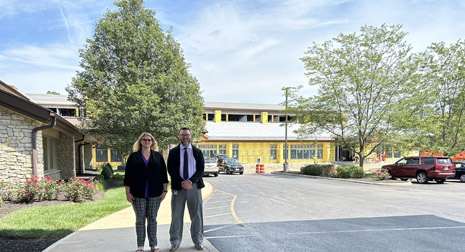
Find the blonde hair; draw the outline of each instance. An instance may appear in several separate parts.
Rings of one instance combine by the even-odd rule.
[[[157,151],[158,149],[157,141],[154,138],[150,133],[144,132],[139,136],[139,137],[135,143],[134,142],[133,148],[133,152],[135,152],[139,151],[142,147],[141,142],[143,137],[148,136],[152,139],[152,143],[151,148],[152,150]]]

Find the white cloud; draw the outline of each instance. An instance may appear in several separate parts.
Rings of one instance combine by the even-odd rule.
[[[25,46],[20,48],[8,49],[0,52],[0,63],[7,66],[16,63],[18,63],[23,66],[42,68],[47,68],[47,67],[72,70],[78,69],[76,58],[77,60],[77,48],[74,48],[61,45],[50,45],[46,47],[30,46]]]

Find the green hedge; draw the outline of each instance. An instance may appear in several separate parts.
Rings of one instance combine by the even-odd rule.
[[[304,174],[317,176],[321,176],[322,172],[322,165],[315,164],[311,165],[305,166],[303,170]]]
[[[337,172],[337,177],[342,178],[361,178],[365,175],[362,168],[360,166],[354,165],[341,165],[336,168]]]
[[[303,168],[303,173],[309,175],[321,176],[328,177],[336,177],[336,171],[334,165],[330,164],[311,164],[313,165],[309,165]]]

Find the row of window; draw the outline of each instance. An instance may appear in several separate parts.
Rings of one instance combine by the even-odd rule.
[[[302,145],[290,145],[290,159],[312,159],[315,157],[319,159],[323,158],[323,144],[314,145],[316,144],[304,144]],[[199,146],[202,151],[205,158],[215,158],[217,154],[226,154],[226,145],[224,144],[215,145],[214,143],[209,145],[201,145]],[[277,160],[277,144],[270,144],[270,160]],[[232,158],[239,159],[239,144],[232,144]]]
[[[221,114],[221,121],[232,121],[249,122],[253,122],[254,120],[254,115],[230,114],[229,113],[227,117],[226,114]],[[282,115],[268,115],[267,119],[269,123],[270,122],[275,122],[277,123],[286,121],[286,116]],[[208,121],[214,121],[214,115],[213,113],[209,113],[207,114],[203,114],[203,119],[206,120],[208,115]],[[256,114],[258,115],[255,115],[255,122],[260,122],[261,120],[261,115]],[[295,118],[291,116],[287,116],[288,121],[294,120],[292,119]]]
[[[97,145],[96,148],[96,162],[108,162],[108,148],[104,146],[100,145]],[[110,162],[121,162],[122,160],[122,159],[119,153],[115,150],[111,149],[110,156]]]

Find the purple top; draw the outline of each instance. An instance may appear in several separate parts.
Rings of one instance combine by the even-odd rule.
[[[148,181],[147,179],[145,193],[145,198],[148,198],[149,194],[148,191],[149,193],[149,186]],[[142,151],[141,153],[142,157],[145,164],[146,169],[147,171],[148,167],[149,160],[147,160],[143,154],[142,155]]]

